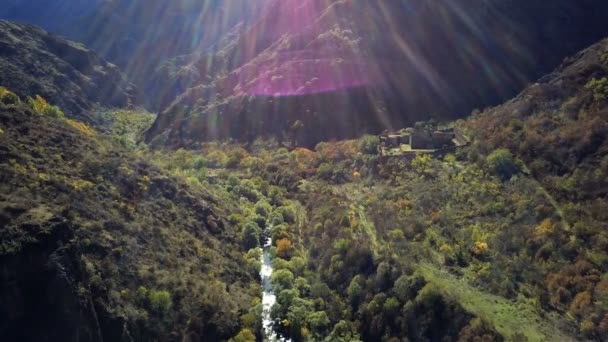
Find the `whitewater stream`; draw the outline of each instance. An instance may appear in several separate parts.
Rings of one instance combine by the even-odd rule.
[[[260,272],[260,276],[262,280],[263,292],[263,296],[262,300],[263,310],[262,318],[264,341],[275,342],[279,341],[284,342],[290,342],[290,340],[278,337],[272,326],[271,310],[276,301],[276,296],[273,288],[270,282],[270,278],[272,274],[272,263],[271,256],[272,238],[269,236],[271,228],[267,228],[266,235],[268,236],[263,247],[263,253],[261,258],[262,266]]]

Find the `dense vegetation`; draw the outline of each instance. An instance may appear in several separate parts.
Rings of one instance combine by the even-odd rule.
[[[357,139],[318,143],[314,148],[297,147],[303,123],[295,120],[281,141],[250,134],[239,142],[229,140],[190,144],[191,149],[171,149],[159,139],[152,148],[141,141],[157,116],[129,105],[128,89],[122,89],[118,109],[92,95],[77,101],[83,88],[70,83],[72,79],[89,78],[80,73],[66,81],[70,89],[64,101],[56,101],[60,88],[34,82],[28,88],[50,90],[50,98],[27,88],[13,89],[19,77],[0,86],[0,336],[10,341],[222,341],[247,342],[263,340],[260,272],[263,242],[270,236],[273,272],[270,279],[277,301],[270,314],[276,333],[293,341],[608,341],[608,39],[587,49],[504,105],[472,114],[469,119],[448,123],[471,136],[473,144],[449,152],[383,159],[377,155],[379,138],[370,134]],[[36,33],[35,44],[59,45],[71,52],[67,61],[53,57],[53,67],[73,70],[82,57],[106,68],[116,84],[126,86],[115,67],[98,62],[86,49]],[[34,30],[0,21],[0,25],[21,32]]]
[[[131,116],[123,112],[115,114],[116,133],[103,135],[83,122],[63,118],[63,113],[40,97],[23,101],[6,89],[0,87],[0,265],[3,288],[0,297],[0,334],[8,340],[70,340],[74,338],[93,341],[110,340],[173,340],[177,338],[224,340],[236,335],[244,325],[240,317],[253,311],[260,295],[256,269],[244,261],[251,257],[240,245],[239,226],[227,218],[242,212],[238,198],[219,188],[196,185],[135,147],[129,138],[120,134],[125,127],[137,127],[145,113]]]

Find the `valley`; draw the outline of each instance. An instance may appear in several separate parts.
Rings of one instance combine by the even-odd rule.
[[[468,1],[267,1],[254,5],[236,1],[232,10],[219,2],[181,0],[176,2],[81,1],[68,12],[54,2],[48,13],[70,13],[72,19],[61,26],[13,1],[0,14],[70,33],[88,45],[69,41],[34,26],[0,20],[0,334],[2,341],[174,341],[287,342],[427,341],[489,342],[494,341],[608,341],[608,37],[608,27],[603,21],[608,5],[591,0],[576,4],[559,0],[551,6],[535,1],[485,2],[477,7]],[[90,30],[76,34],[70,29],[94,17]],[[210,34],[196,38],[194,23],[208,26]],[[125,36],[140,42],[122,51]],[[540,12],[547,17],[541,23],[534,20]]]

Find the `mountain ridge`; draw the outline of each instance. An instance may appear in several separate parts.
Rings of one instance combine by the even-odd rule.
[[[138,90],[127,81],[118,67],[105,61],[83,45],[65,40],[36,27],[24,24],[17,24],[0,20],[0,84],[9,88],[22,97],[41,95],[55,105],[59,106],[70,116],[88,121],[92,119],[87,112],[97,105],[109,107],[126,107],[139,105]]]
[[[469,113],[475,106],[482,107],[513,95],[528,82],[559,64],[563,58],[608,33],[608,27],[601,18],[601,13],[608,13],[606,3],[588,1],[579,6],[563,1],[547,9],[536,2],[527,2],[528,13],[520,6],[489,1],[469,13],[463,12],[465,0],[460,3],[447,2],[398,4],[386,1],[371,3],[356,1],[308,1],[304,3],[282,2],[269,4],[269,9],[254,25],[244,29],[227,47],[216,54],[203,54],[199,62],[189,63],[188,79],[178,88],[190,87],[171,104],[167,99],[158,121],[147,135],[148,142],[157,137],[173,146],[188,146],[196,142],[221,138],[234,138],[246,141],[252,136],[291,136],[290,127],[298,120],[305,124],[298,141],[307,146],[313,146],[319,141],[352,137],[365,133],[399,128],[433,116],[437,119],[455,119]],[[547,32],[588,39],[584,42],[565,39],[544,45]],[[535,33],[532,18],[544,11],[549,12],[548,21],[538,23],[539,30]],[[301,19],[294,20],[294,9],[302,9]],[[240,129],[227,129],[226,125],[238,122]],[[579,30],[596,32],[591,35],[578,35]],[[569,22],[571,26],[560,28],[560,21]],[[426,20],[437,16],[444,16],[442,21]],[[243,108],[255,108],[254,114]],[[226,122],[215,127],[212,122]],[[301,24],[290,28],[290,22]],[[365,123],[351,125],[359,120]]]

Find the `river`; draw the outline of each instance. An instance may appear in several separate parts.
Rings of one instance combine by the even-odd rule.
[[[260,272],[260,276],[262,280],[263,292],[262,302],[263,308],[262,320],[263,328],[264,341],[275,342],[275,341],[290,342],[290,340],[278,337],[272,326],[271,310],[276,301],[276,295],[270,280],[272,273],[272,261],[271,257],[272,239],[269,235],[271,228],[267,228],[267,231],[265,232],[266,238],[261,259],[262,265]]]

